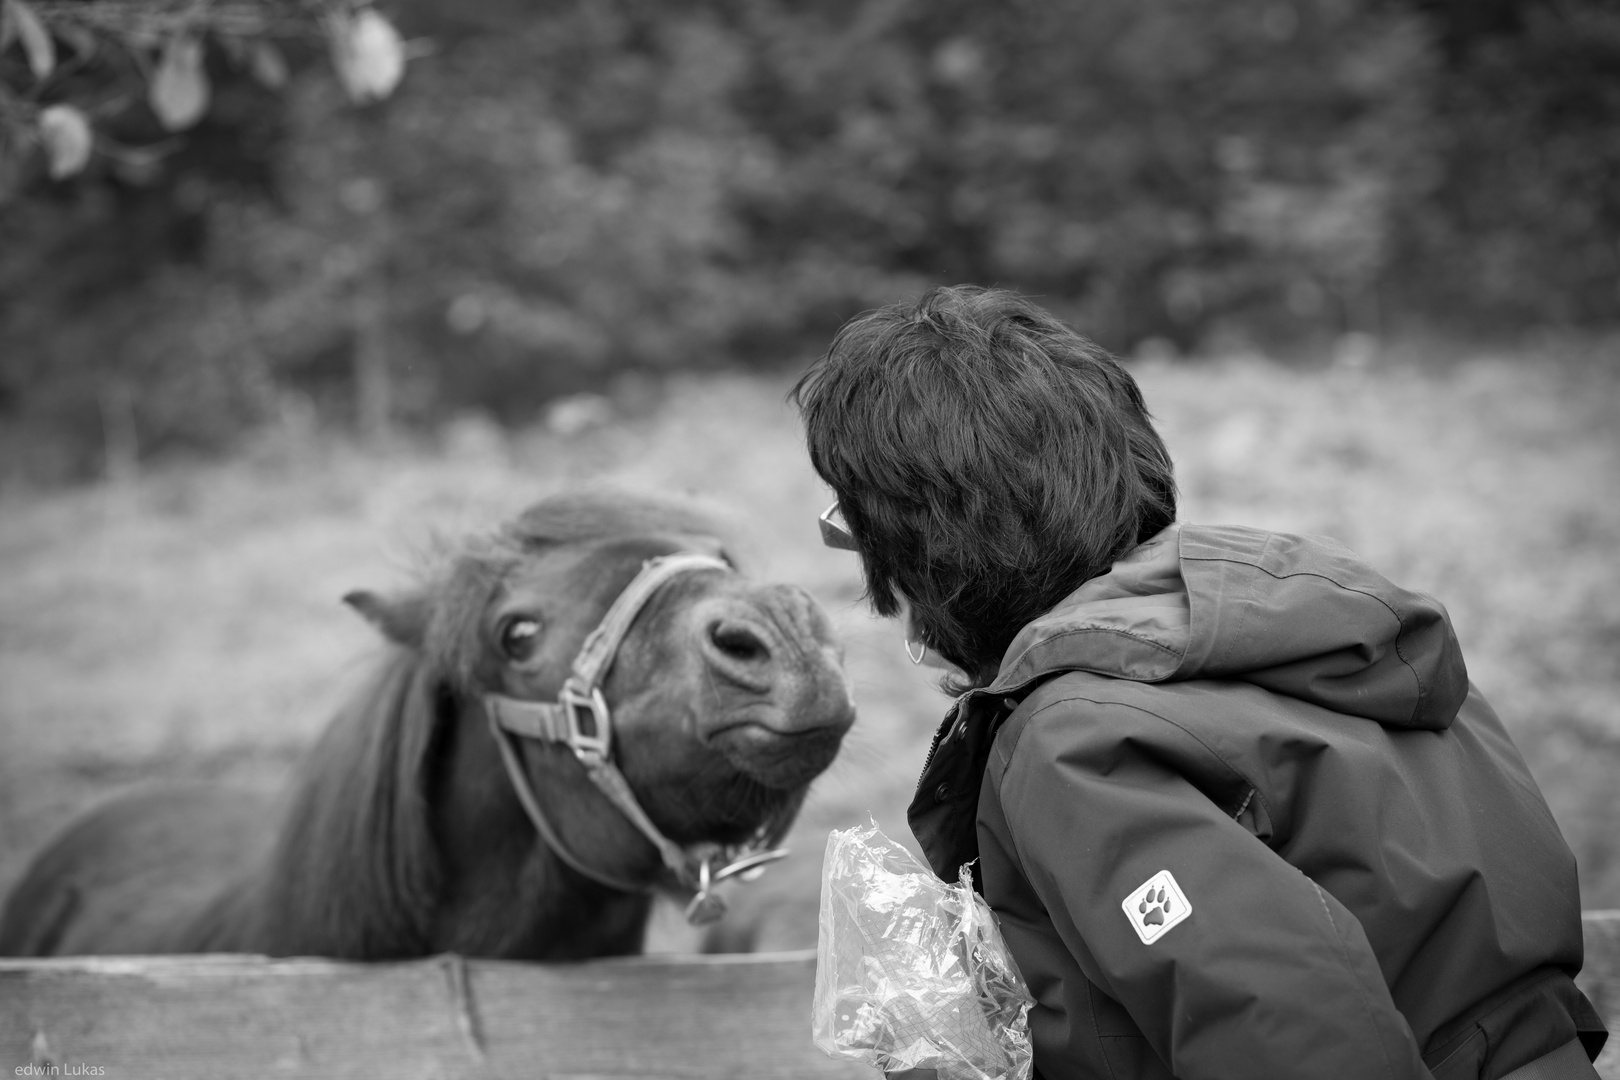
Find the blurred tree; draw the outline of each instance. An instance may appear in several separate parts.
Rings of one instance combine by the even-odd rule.
[[[1357,321],[1386,258],[1390,213],[1432,173],[1425,108],[1430,66],[1422,25],[1412,13],[1334,0],[1238,0],[1217,6],[1183,0],[1058,0],[1002,5],[947,0],[929,5],[871,2],[842,19],[823,10],[791,17],[762,3],[743,5],[764,41],[757,55],[773,58],[747,103],[790,160],[782,184],[753,206],[785,247],[801,236],[853,250],[862,263],[897,266],[925,278],[996,280],[1040,292],[1116,348],[1158,334],[1190,346],[1219,321],[1271,306],[1305,318]]]
[[[1498,0],[1476,15],[1452,6],[1443,12],[1448,61],[1434,97],[1435,130],[1446,164],[1438,183],[1404,215],[1398,280],[1417,310],[1495,329],[1538,323],[1611,327],[1620,321],[1620,6],[1601,0],[1549,0],[1533,3]]]
[[[161,136],[194,128],[208,114],[221,65],[276,90],[288,80],[288,64],[277,41],[304,44],[324,39],[341,80],[355,102],[375,100],[389,95],[403,74],[404,47],[391,23],[362,0],[9,0],[0,0],[0,204],[8,200],[42,168],[53,181],[76,176],[101,155],[126,176],[144,178],[175,145]]]
[[[32,51],[14,30],[0,68],[32,139],[26,165],[11,142],[12,202],[0,211],[0,412],[35,473],[83,473],[111,446],[220,445],[244,424],[308,412],[374,430],[474,405],[518,421],[551,396],[601,384],[615,373],[801,357],[851,313],[940,281],[972,280],[1027,289],[1117,350],[1151,339],[1189,349],[1218,340],[1372,329],[1411,316],[1612,323],[1617,313],[1615,171],[1620,161],[1616,15],[1603,0],[1484,0],[1474,7],[1441,0],[825,0],[457,0],[398,0],[390,15],[433,49],[394,98],[356,110],[339,107],[358,90],[338,48],[340,81],[304,78],[273,95],[253,80],[253,51],[205,33],[199,63],[211,100],[184,143],[163,142],[162,115],[189,117],[186,94],[155,108],[156,76],[127,112],[146,132],[118,137],[72,76],[34,80]],[[137,49],[134,78],[195,64],[171,33]],[[74,102],[97,126],[85,175],[54,179],[83,149],[73,117],[49,108]],[[46,0],[0,0],[48,21],[59,17]],[[130,167],[120,146],[158,148]],[[50,0],[79,10],[114,0]]]
[[[289,79],[289,54],[298,65],[323,43],[351,101],[362,103],[388,96],[403,73],[404,46],[386,18],[358,0],[185,0],[0,0],[0,411],[14,420],[4,446],[15,470],[42,476],[82,473],[99,461],[110,469],[126,468],[144,447],[178,441],[218,444],[261,408],[274,383],[256,353],[236,349],[234,328],[244,322],[243,298],[203,272],[212,260],[211,206],[221,197],[274,198],[275,158],[282,151],[283,110],[277,94]]]

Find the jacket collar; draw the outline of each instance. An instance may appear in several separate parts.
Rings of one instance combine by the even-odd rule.
[[[1108,572],[1086,582],[1014,637],[995,680],[958,698],[936,734],[909,814],[914,833],[940,875],[954,881],[959,866],[977,856],[974,822],[982,773],[997,727],[1037,683],[1057,674],[1076,670],[1147,683],[1198,678],[1239,680],[1331,710],[1391,727],[1441,730],[1448,726],[1467,694],[1467,674],[1447,613],[1436,600],[1396,587],[1335,541],[1241,528],[1172,525],[1125,555]]]

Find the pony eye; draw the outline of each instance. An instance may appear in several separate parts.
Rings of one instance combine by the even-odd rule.
[[[532,616],[521,615],[511,617],[503,621],[498,632],[499,645],[504,655],[511,661],[522,662],[532,658],[540,639],[541,622]]]

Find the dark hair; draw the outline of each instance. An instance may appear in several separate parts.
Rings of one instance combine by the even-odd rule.
[[[1175,521],[1176,497],[1171,461],[1133,378],[1112,356],[1032,303],[1008,291],[961,286],[933,289],[916,302],[865,313],[842,326],[829,349],[796,383],[789,395],[803,415],[812,465],[835,492],[861,555],[869,599],[879,614],[896,615],[903,593],[922,642],[965,671],[970,686],[990,682],[1017,631],[1135,546]]]

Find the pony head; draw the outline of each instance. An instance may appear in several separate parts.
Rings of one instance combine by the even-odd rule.
[[[541,501],[495,533],[456,552],[429,582],[398,595],[355,592],[344,598],[413,658],[431,706],[435,734],[419,739],[425,795],[440,802],[437,832],[457,843],[480,844],[512,824],[517,801],[502,772],[496,733],[484,725],[481,701],[487,694],[531,702],[556,702],[586,639],[649,560],[679,552],[700,553],[719,561],[661,584],[631,622],[600,685],[611,718],[613,762],[656,829],[676,845],[733,845],[786,832],[811,780],[831,763],[854,716],[850,687],[828,618],[808,594],[793,586],[756,583],[738,572],[716,521],[686,505],[636,497],[580,494]],[[659,852],[588,778],[566,746],[522,740],[521,769],[563,861],[605,881],[654,881],[659,873]]]

